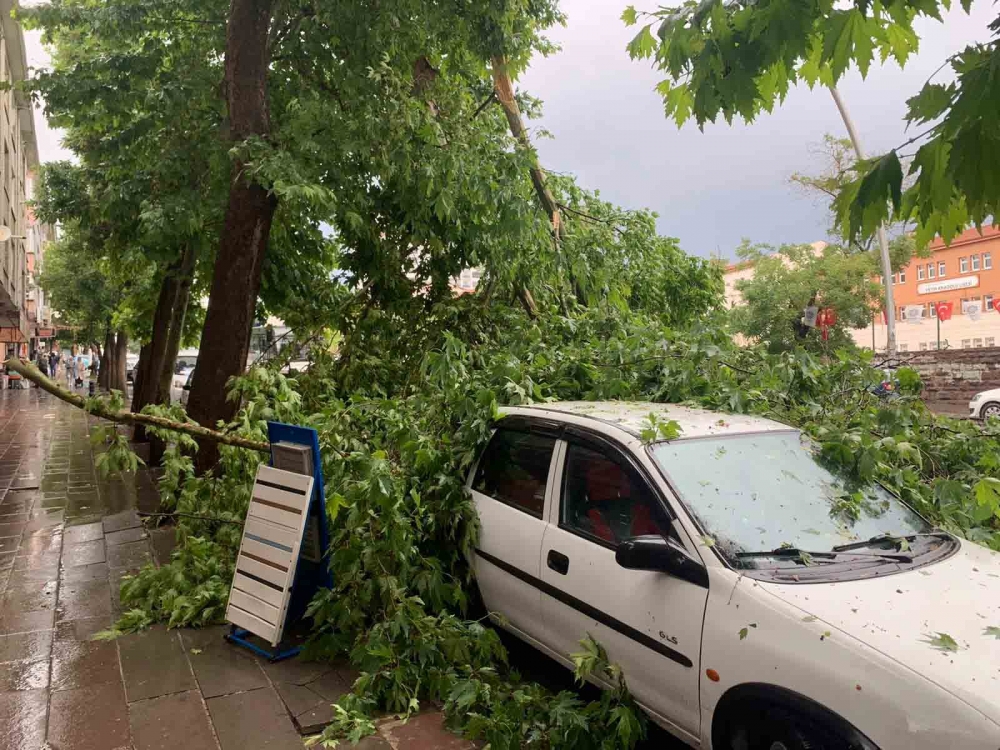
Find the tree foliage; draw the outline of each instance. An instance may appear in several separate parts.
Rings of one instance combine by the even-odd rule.
[[[941,20],[943,11],[951,8],[951,0],[854,0],[848,3],[769,0],[742,2],[692,1],[642,14],[630,5],[622,15],[626,24],[644,23],[628,49],[634,59],[652,59],[655,67],[667,75],[657,88],[664,100],[666,113],[680,125],[692,116],[701,127],[721,116],[729,123],[735,116],[751,122],[762,111],[770,112],[797,82],[834,86],[852,65],[865,77],[876,58],[905,65],[919,44],[915,23],[922,18]],[[956,76],[952,83],[935,82],[933,75],[907,102],[906,122],[921,131],[888,153],[865,161],[835,204],[846,238],[871,236],[884,220],[915,220],[918,228],[918,245],[924,245],[938,233],[948,241],[972,222],[980,225],[996,215],[1000,206],[1000,130],[997,125],[1000,96],[1000,17],[989,26],[993,36],[989,43],[968,46],[942,63]],[[904,191],[904,148],[916,146],[908,171],[913,185]],[[972,0],[961,0],[967,12]]]

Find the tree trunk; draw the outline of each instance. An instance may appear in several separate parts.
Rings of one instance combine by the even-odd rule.
[[[187,247],[182,257],[176,284],[176,292],[169,322],[169,332],[166,339],[165,355],[160,370],[153,403],[167,403],[170,396],[170,389],[174,372],[174,367],[180,347],[193,282],[196,254],[193,247]]]
[[[123,394],[127,394],[127,359],[129,338],[127,333],[123,330],[119,330],[116,337],[114,356],[112,367],[110,389],[119,391]]]
[[[238,159],[233,165],[227,208],[215,264],[205,324],[201,337],[199,361],[193,377],[188,406],[189,415],[204,426],[213,427],[220,421],[230,421],[240,405],[227,400],[225,390],[228,379],[243,372],[246,365],[262,266],[277,201],[276,197],[246,173],[245,165]],[[252,136],[268,138],[270,126],[266,84],[269,63],[268,34],[275,0],[231,0],[227,29],[225,60],[225,82],[231,141],[237,144]],[[217,444],[202,441],[196,461],[198,472],[208,471],[218,460]]]
[[[152,341],[142,345],[140,349],[139,359],[133,372],[133,397],[131,411],[137,411],[136,406],[138,402],[140,392],[143,386],[143,381],[145,377],[145,371],[148,369],[152,345]],[[138,440],[134,434],[132,439]],[[138,410],[141,410],[141,405]]]
[[[99,389],[105,391],[109,390],[110,382],[111,359],[113,355],[115,341],[113,332],[109,327],[106,332],[104,344],[100,356],[99,372],[97,385]]]
[[[140,355],[139,367],[142,375],[137,374],[132,405],[132,412],[139,412],[146,405],[153,402],[155,384],[159,382],[157,374],[162,370],[172,311],[176,295],[177,283],[173,266],[165,272],[153,318],[151,339],[148,345],[143,347],[144,352],[148,352],[148,356]],[[139,425],[133,437],[137,442],[145,439],[144,431]]]

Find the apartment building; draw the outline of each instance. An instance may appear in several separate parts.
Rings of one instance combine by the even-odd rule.
[[[939,326],[941,348],[974,348],[993,347],[1000,344],[1000,315],[993,303],[1000,298],[1000,227],[990,226],[980,230],[972,228],[955,237],[949,247],[939,238],[930,245],[930,257],[912,259],[908,266],[892,276],[897,325],[897,345],[901,352],[923,351],[937,348]],[[877,315],[869,329],[854,331],[854,338],[859,345],[871,348],[874,339],[876,349],[884,349],[886,344],[886,326],[881,315]],[[938,320],[938,303],[951,303],[951,317],[947,320]]]
[[[26,198],[28,172],[38,164],[37,145],[31,103],[20,92],[8,89],[0,92],[0,226],[9,230],[11,238],[0,244],[0,359],[14,354],[28,356],[30,340],[38,333],[31,330],[28,317],[28,300],[29,278]],[[22,31],[11,15],[13,7],[12,0],[0,0],[0,82],[11,83],[23,80],[28,72]]]

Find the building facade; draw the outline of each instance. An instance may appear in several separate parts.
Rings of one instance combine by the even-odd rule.
[[[992,303],[1000,297],[1000,227],[990,226],[980,230],[972,228],[955,237],[948,247],[939,238],[930,245],[930,257],[912,259],[909,265],[894,275],[892,280],[897,324],[897,346],[901,353],[937,349],[940,329],[940,348],[960,349],[992,347],[1000,345],[1000,314]],[[884,349],[887,341],[887,327],[879,314],[870,328],[853,332],[858,345],[871,348]],[[937,310],[938,303],[951,303],[951,317],[945,321],[939,320]]]
[[[0,225],[9,229],[12,238],[0,244],[0,358],[13,355],[28,356],[31,339],[38,334],[32,331],[28,316],[28,295],[30,279],[28,260],[28,221],[26,203],[28,174],[38,163],[37,145],[31,103],[21,92],[8,88],[0,92]],[[0,0],[0,82],[7,84],[25,80],[27,65],[23,33],[11,14],[13,7],[11,0]]]

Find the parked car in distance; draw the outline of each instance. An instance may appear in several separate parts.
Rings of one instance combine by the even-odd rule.
[[[134,383],[135,369],[138,363],[139,356],[135,354],[128,354],[126,358],[127,368],[126,374],[127,382]]]
[[[801,431],[764,418],[728,415],[676,406],[610,402],[558,403],[504,409],[490,441],[467,479],[482,526],[473,564],[484,601],[495,622],[568,667],[581,639],[590,633],[623,669],[630,691],[657,724],[692,746],[731,750],[924,750],[1000,748],[1000,629],[1000,556],[938,530],[881,485],[859,486],[830,471]],[[677,439],[643,442],[649,414],[680,425]]]
[[[194,373],[194,368],[191,368],[188,372],[187,378],[182,387],[179,398],[181,405],[186,408],[188,404],[189,396]]]
[[[974,395],[970,401],[969,405],[971,418],[976,419],[1000,418],[1000,388],[982,391]]]
[[[170,395],[171,403],[187,403],[183,398],[184,388],[188,383],[191,375],[196,365],[199,351],[196,349],[180,350],[175,361],[174,369],[174,373],[172,377],[170,389]]]

